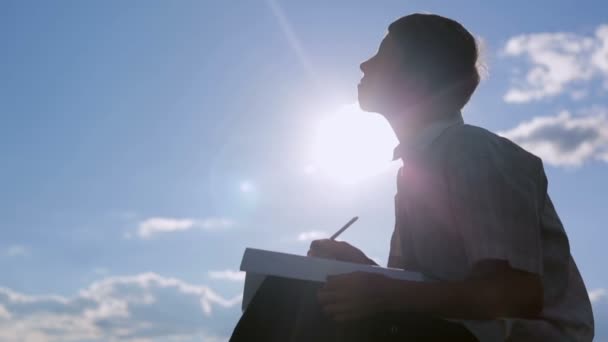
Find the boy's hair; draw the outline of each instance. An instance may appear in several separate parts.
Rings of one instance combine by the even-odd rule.
[[[480,81],[480,76],[476,66],[478,58],[478,48],[474,37],[458,22],[438,15],[416,13],[401,18],[390,24],[388,30],[391,37],[404,52],[404,62],[408,73],[413,73],[428,81],[431,92],[440,99],[460,109],[468,102]]]

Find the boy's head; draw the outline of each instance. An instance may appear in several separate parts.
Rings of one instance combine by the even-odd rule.
[[[478,49],[474,37],[458,22],[438,15],[422,14],[413,14],[398,19],[389,26],[388,33],[381,43],[377,54],[360,65],[364,75],[358,88],[360,105],[363,110],[386,114],[401,113],[415,106],[431,106],[447,113],[457,112],[467,103],[480,81],[480,77],[477,69]]]

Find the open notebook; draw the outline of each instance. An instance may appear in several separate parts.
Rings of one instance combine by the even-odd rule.
[[[331,275],[347,273],[358,271],[375,273],[379,273],[391,278],[416,281],[423,281],[423,277],[420,273],[405,271],[401,269],[380,267],[312,257],[283,253],[251,248],[246,248],[241,264],[240,270],[246,272],[246,276],[243,296],[242,311],[246,308],[266,276],[277,276],[287,278],[321,282],[325,282],[327,275]]]

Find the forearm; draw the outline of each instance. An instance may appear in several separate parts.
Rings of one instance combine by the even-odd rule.
[[[467,282],[416,282],[394,281],[390,287],[388,298],[390,298],[386,304],[388,311],[401,312],[411,312],[434,315],[440,317],[458,319],[485,319],[492,318],[492,314],[488,310],[489,305],[484,304],[489,301],[480,298],[484,295],[473,290]]]
[[[412,282],[397,280],[392,281],[389,286],[386,307],[388,311],[414,312],[433,315],[440,317],[458,319],[490,319],[500,317],[517,317],[534,316],[542,306],[542,298],[539,305],[538,299],[539,293],[535,290],[535,286],[532,282],[517,284],[507,281],[499,281],[484,279],[471,279],[462,281],[426,282]]]

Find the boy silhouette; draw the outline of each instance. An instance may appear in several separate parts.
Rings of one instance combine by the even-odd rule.
[[[404,162],[397,176],[397,193],[395,197],[396,224],[391,240],[388,266],[421,272],[435,281],[421,283],[392,279],[376,274],[354,273],[330,277],[324,285],[291,284],[287,281],[275,279],[274,289],[292,287],[298,293],[284,294],[273,308],[290,305],[296,323],[283,324],[292,340],[329,341],[341,340],[359,341],[591,341],[593,337],[593,319],[590,302],[582,279],[571,255],[567,236],[547,192],[547,181],[541,160],[512,142],[481,128],[465,124],[460,112],[478,86],[480,78],[477,68],[478,48],[472,35],[458,22],[438,15],[412,14],[399,19],[390,25],[376,55],[360,65],[364,75],[358,87],[359,104],[363,110],[378,113],[387,119],[400,142],[393,154]],[[362,252],[344,241],[324,240],[312,241],[308,255],[359,263],[376,264]],[[260,294],[258,304],[272,302],[271,295]],[[265,312],[267,318],[280,311]]]

